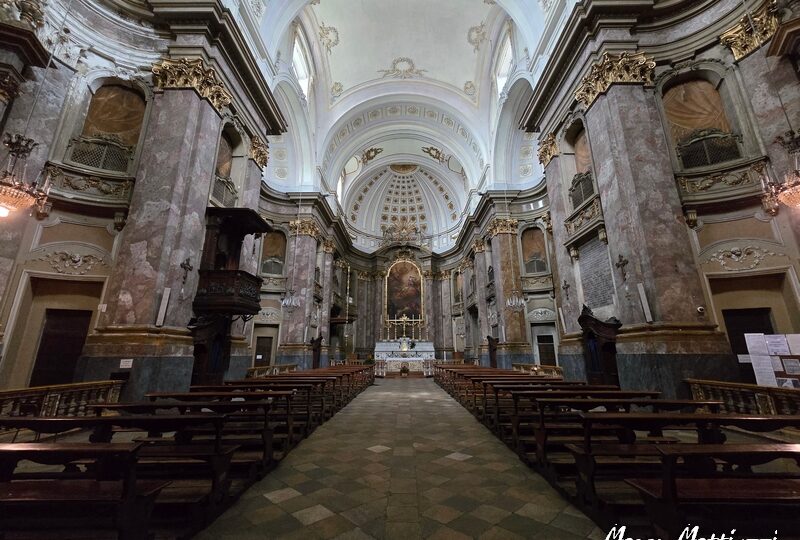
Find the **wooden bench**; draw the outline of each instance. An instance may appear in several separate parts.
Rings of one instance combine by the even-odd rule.
[[[750,537],[767,538],[797,538],[800,509],[800,480],[795,473],[775,474],[753,472],[753,466],[768,463],[777,459],[788,458],[800,468],[800,444],[701,444],[658,446],[663,470],[663,478],[631,478],[625,481],[640,493],[650,519],[655,525],[656,533],[666,540],[677,540],[688,524],[699,527],[699,531],[729,531],[736,528],[738,538]],[[699,468],[696,463],[711,464]]]
[[[150,517],[155,499],[167,483],[162,481],[144,481],[136,479],[136,466],[141,444],[135,443],[11,443],[0,445],[0,536],[15,532],[23,533],[29,537],[41,533],[41,538],[75,538],[89,531],[105,528],[114,529],[121,540],[142,540],[150,537]],[[15,479],[15,471],[22,460],[49,465],[64,465],[65,469],[74,468],[75,461],[92,462],[84,478],[65,477],[61,472],[53,472],[33,480]]]

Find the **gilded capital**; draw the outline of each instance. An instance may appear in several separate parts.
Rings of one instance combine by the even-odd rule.
[[[251,141],[250,152],[250,158],[254,160],[258,166],[262,169],[266,167],[268,163],[269,153],[267,143],[258,136],[254,136]]]
[[[232,95],[225,87],[213,68],[206,68],[203,59],[190,60],[186,58],[177,60],[167,59],[152,65],[152,70],[154,77],[154,85],[162,89],[175,88],[192,88],[203,98],[207,99],[219,112],[231,103]]]
[[[559,152],[555,134],[551,132],[539,143],[538,158],[542,166],[546,167],[549,163]]]
[[[431,280],[435,277],[435,273],[434,272],[429,270],[426,270],[422,272],[423,278],[427,279],[431,279]]]
[[[367,271],[363,271],[359,270],[356,274],[358,280],[367,281],[371,279],[371,273]]]
[[[622,83],[652,85],[654,69],[656,65],[654,60],[647,58],[643,52],[635,53],[623,52],[618,55],[604,53],[599,60],[591,68],[589,74],[583,78],[575,93],[575,99],[586,107],[590,106],[600,94],[606,92],[613,84]]]
[[[731,50],[735,60],[740,60],[756,50],[770,39],[776,32],[780,24],[777,7],[775,0],[766,0],[757,11],[750,16],[744,15],[737,24],[720,35],[720,42]]]
[[[305,220],[294,220],[289,223],[290,233],[295,236],[305,236],[318,237],[321,233],[321,232],[317,224],[313,220],[307,219]]]
[[[476,253],[480,253],[485,252],[486,247],[485,245],[485,241],[480,238],[475,240],[472,247],[475,252]]]
[[[449,280],[451,276],[451,271],[449,270],[443,270],[439,272],[437,272],[435,278],[443,281],[445,280]]]
[[[490,224],[488,229],[488,233],[490,237],[500,234],[517,234],[518,230],[518,220],[511,218],[494,218]]]
[[[323,245],[322,245],[324,253],[334,253],[335,251],[335,244],[333,240],[327,239],[323,241]]]

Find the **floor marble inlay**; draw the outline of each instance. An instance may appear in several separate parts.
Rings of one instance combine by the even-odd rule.
[[[322,539],[410,539],[421,538],[450,539],[475,538],[508,540],[522,538],[549,540],[602,539],[606,536],[578,510],[569,504],[456,402],[429,379],[385,379],[378,381],[293,450],[278,468],[254,486],[238,502],[196,538],[203,540],[238,540],[275,538]]]

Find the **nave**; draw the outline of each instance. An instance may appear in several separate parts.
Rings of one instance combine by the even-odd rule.
[[[329,538],[426,538],[449,539],[474,538],[572,540],[580,538],[605,538],[605,534],[557,493],[469,413],[430,379],[380,379],[306,439],[266,478],[249,489],[238,502],[196,538],[200,539]]]

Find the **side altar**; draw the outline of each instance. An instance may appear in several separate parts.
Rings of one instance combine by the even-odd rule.
[[[413,341],[407,337],[402,337],[395,340],[386,340],[376,342],[374,353],[377,371],[376,375],[380,376],[386,373],[399,373],[403,364],[408,367],[409,372],[419,372],[426,376],[432,375],[432,367],[435,357],[435,350],[433,342],[425,341]]]

